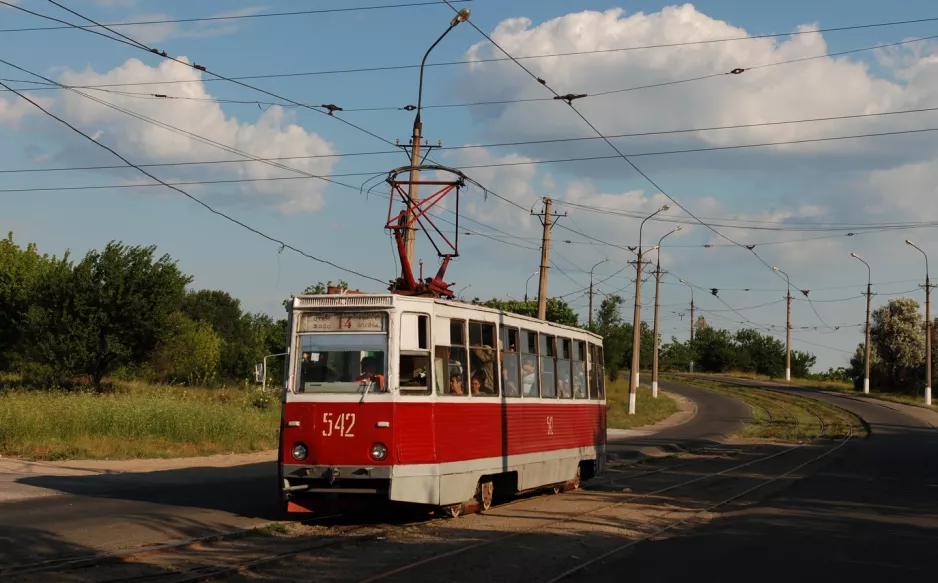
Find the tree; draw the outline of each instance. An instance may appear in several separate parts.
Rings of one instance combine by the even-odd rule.
[[[906,381],[912,379],[924,360],[925,340],[922,330],[923,326],[918,302],[911,298],[896,298],[889,301],[887,305],[877,308],[872,314],[870,331],[871,343],[881,362],[882,371],[889,388],[898,388]]]
[[[28,312],[25,339],[21,344],[30,357],[60,379],[67,375],[86,374],[95,386],[100,386],[103,377],[118,367],[146,361],[153,351],[171,332],[170,317],[180,306],[190,277],[183,274],[167,254],[154,260],[155,246],[131,247],[111,241],[103,251],[89,251],[81,262],[73,266],[65,260],[57,262],[43,279],[37,294],[37,301]]]
[[[39,255],[36,245],[31,243],[23,250],[13,242],[13,232],[9,232],[7,239],[0,240],[0,370],[10,370],[16,357],[15,350],[20,341],[24,326],[26,314],[30,305],[34,302],[38,285],[54,260],[45,255]]]
[[[195,321],[180,312],[172,315],[168,321],[172,330],[168,338],[164,339],[155,352],[152,364],[155,372],[165,380],[184,380],[191,385],[206,384],[218,371],[222,341],[207,322]]]
[[[810,369],[815,365],[817,360],[816,356],[810,353],[796,350],[791,350],[791,375],[795,378],[808,378],[811,376]],[[828,371],[833,379],[834,373],[834,368]]]
[[[530,317],[537,317],[537,301],[528,301],[492,299],[484,302],[475,297],[471,303]],[[557,298],[549,298],[546,303],[546,320],[558,324],[570,326],[578,326],[578,317],[567,303]]]

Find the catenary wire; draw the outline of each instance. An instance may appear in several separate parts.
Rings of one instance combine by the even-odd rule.
[[[335,263],[312,255],[300,249],[288,244],[220,211],[215,209],[206,203],[183,190],[165,183],[165,186],[187,197],[213,213],[226,219],[268,240],[317,262],[325,264],[345,272],[350,273],[369,280],[384,284],[385,281],[339,265]],[[129,167],[135,167],[132,163],[113,149],[98,141],[79,129],[44,108],[39,104],[28,97],[15,92],[20,97],[38,109],[46,115],[54,119],[89,141],[106,150],[125,162]],[[159,181],[159,179],[145,170],[137,168],[140,172],[155,180]]]
[[[440,0],[433,1],[351,7],[331,8],[283,12],[248,14],[222,15],[218,16],[121,22],[117,23],[109,23],[100,25],[80,26],[79,28],[87,29],[92,28],[113,28],[117,27],[202,22],[209,22],[294,16],[363,11],[412,7],[421,7],[441,4],[445,4]],[[72,28],[71,26],[46,26],[44,27],[32,27],[0,29],[0,33],[9,33],[60,30],[66,30]],[[885,26],[901,24],[908,24],[913,22],[900,22],[898,23],[885,23],[879,26]],[[460,3],[472,2],[474,0],[452,0],[453,2]],[[1,3],[11,6],[6,1]]]
[[[821,28],[813,30],[797,31],[740,37],[648,45],[556,53],[549,53],[516,57],[515,60],[526,60],[597,54],[698,45],[782,37],[833,32],[931,22],[938,19],[930,17],[918,19],[837,27]],[[420,64],[367,67],[275,74],[268,74],[233,77],[239,80],[309,76],[354,73],[361,73],[418,69]],[[493,62],[510,61],[509,57],[493,57],[495,58],[431,63],[426,63],[425,67],[437,67],[471,65]],[[160,82],[136,83],[100,85],[96,87],[117,86],[136,86],[160,84]],[[172,80],[165,83],[189,83],[193,80]],[[0,2],[14,8],[22,9],[1,0]],[[219,81],[222,79],[210,79],[206,81]]]

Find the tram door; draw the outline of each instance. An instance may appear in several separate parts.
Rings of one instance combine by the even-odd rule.
[[[431,398],[432,367],[429,316],[425,314],[404,312],[401,316],[398,376],[401,397],[417,397],[398,401],[395,410],[395,421],[394,425],[397,429],[398,457],[401,464],[433,463],[437,461],[435,433],[434,410]]]

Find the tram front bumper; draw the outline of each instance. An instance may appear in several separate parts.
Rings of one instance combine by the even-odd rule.
[[[317,494],[387,494],[390,488],[391,466],[339,466],[283,464],[283,479],[282,490],[285,495],[304,493]]]

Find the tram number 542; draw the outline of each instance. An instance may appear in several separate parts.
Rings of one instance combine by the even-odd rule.
[[[353,413],[340,413],[336,415],[330,412],[325,412],[322,419],[324,428],[322,432],[323,436],[329,437],[335,434],[341,437],[354,437],[353,430],[357,416]]]

